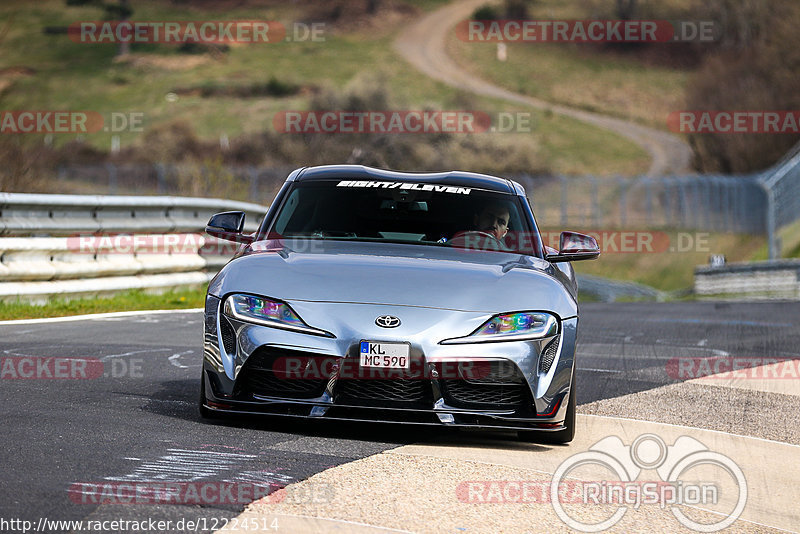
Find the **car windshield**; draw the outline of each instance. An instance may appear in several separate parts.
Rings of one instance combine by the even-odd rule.
[[[468,187],[428,183],[409,183],[385,181],[355,181],[343,179],[295,183],[286,196],[267,233],[258,238],[308,238],[337,240],[409,243],[431,246],[444,246],[506,252],[516,252],[539,256],[541,248],[539,236],[515,195]]]

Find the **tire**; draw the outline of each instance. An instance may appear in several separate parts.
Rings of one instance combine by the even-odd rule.
[[[518,439],[521,441],[542,443],[545,444],[564,444],[572,441],[575,435],[576,417],[576,372],[573,370],[568,401],[568,407],[564,423],[566,428],[562,430],[554,432],[530,431],[518,431]]]

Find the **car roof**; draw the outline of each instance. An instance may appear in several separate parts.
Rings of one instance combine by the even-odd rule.
[[[320,180],[342,179],[357,180],[382,180],[401,181],[409,183],[430,183],[469,187],[511,194],[519,194],[518,184],[507,179],[483,174],[460,171],[455,171],[424,173],[403,172],[380,169],[359,165],[326,165],[296,169],[286,180],[301,182]]]

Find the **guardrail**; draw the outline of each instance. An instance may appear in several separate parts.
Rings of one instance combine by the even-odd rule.
[[[237,245],[212,238],[202,233],[208,218],[217,211],[242,210],[247,214],[245,231],[254,231],[266,212],[267,206],[229,200],[180,197],[55,195],[0,193],[0,299],[44,302],[53,296],[74,297],[107,294],[130,289],[160,290],[180,286],[198,286],[204,284],[235,252]]]
[[[61,195],[0,193],[0,300],[19,300],[42,303],[55,296],[67,298],[105,295],[132,289],[164,290],[168,288],[203,285],[227,262],[237,249],[237,245],[205,235],[203,229],[210,216],[220,211],[239,210],[247,214],[245,230],[250,232],[255,230],[266,212],[267,206],[227,200],[168,196],[137,196]],[[580,276],[581,289],[605,301],[627,298],[662,299],[659,293],[647,287],[588,276]]]
[[[797,143],[779,162],[762,174],[760,184],[766,193],[766,230],[768,242],[768,250],[770,261],[780,258],[780,241],[778,237],[778,231],[783,227],[795,221],[800,219],[800,143]]]
[[[581,274],[576,274],[577,278],[578,286],[581,292],[591,295],[603,302],[614,302],[620,300],[635,300],[662,301],[666,299],[668,294],[645,285],[631,282],[612,280],[596,276]]]
[[[698,295],[734,295],[738,298],[773,298],[796,299],[800,298],[800,260],[779,260],[773,261],[746,263],[735,263],[718,266],[699,266],[695,270],[694,292]]]

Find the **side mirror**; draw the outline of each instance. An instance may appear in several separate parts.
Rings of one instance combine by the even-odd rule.
[[[600,249],[595,238],[584,234],[569,231],[565,231],[560,234],[559,252],[552,254],[547,254],[546,258],[550,263],[591,259],[596,259],[600,253]]]
[[[242,243],[251,243],[253,240],[253,236],[248,234],[242,234],[244,227],[245,217],[245,213],[240,211],[232,211],[214,214],[210,219],[204,231],[210,235],[222,239]]]

